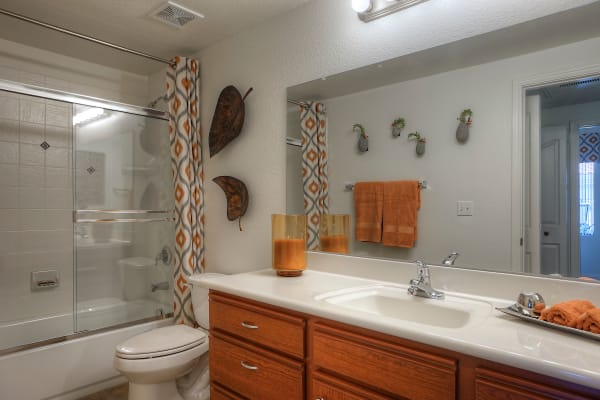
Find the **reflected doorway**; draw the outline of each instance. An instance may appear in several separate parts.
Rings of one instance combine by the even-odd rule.
[[[530,246],[526,250],[525,262],[527,270],[531,272],[572,277],[587,277],[600,280],[600,233],[595,226],[595,219],[600,209],[600,77],[591,77],[527,90],[526,99],[528,147],[526,154],[528,169],[527,183],[529,208],[526,212],[527,227]]]

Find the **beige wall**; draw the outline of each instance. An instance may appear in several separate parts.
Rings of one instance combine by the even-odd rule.
[[[0,79],[29,84],[120,102],[143,106],[148,103],[148,77],[95,64],[47,51],[0,39]]]

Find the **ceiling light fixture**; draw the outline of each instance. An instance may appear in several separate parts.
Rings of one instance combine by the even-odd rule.
[[[401,10],[421,3],[428,0],[352,0],[352,7],[357,13],[360,20],[367,22],[386,16]]]
[[[364,13],[369,11],[372,7],[372,1],[370,0],[352,0],[352,7],[355,12],[360,13]]]

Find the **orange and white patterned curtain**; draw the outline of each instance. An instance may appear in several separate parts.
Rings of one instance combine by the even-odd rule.
[[[175,323],[193,326],[195,322],[193,314],[190,289],[187,285],[188,278],[191,274],[204,272],[204,211],[203,172],[199,102],[199,66],[197,60],[180,57],[174,57],[174,65],[167,67],[167,95],[169,107],[169,128],[171,152],[171,165],[174,182],[175,216],[174,293],[174,313]]]
[[[307,219],[308,231],[307,250],[318,250],[319,242],[319,224],[320,216],[328,213],[329,202],[328,189],[328,179],[327,164],[328,160],[327,141],[327,123],[324,105],[319,102],[306,102],[301,108],[302,154],[302,167],[304,202],[304,208]]]

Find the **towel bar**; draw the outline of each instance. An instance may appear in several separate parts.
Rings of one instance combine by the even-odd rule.
[[[346,183],[345,186],[345,191],[353,191],[355,184],[353,183]],[[425,189],[429,186],[427,186],[427,181],[425,180],[419,180],[419,188],[421,189]]]

